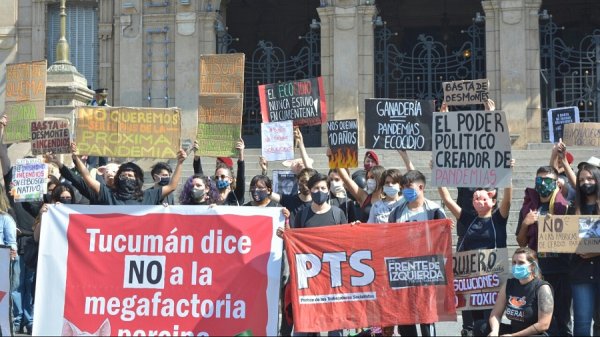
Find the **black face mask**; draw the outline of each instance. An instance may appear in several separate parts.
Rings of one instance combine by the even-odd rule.
[[[597,189],[597,185],[595,184],[591,184],[585,183],[587,184],[580,185],[580,189],[584,195],[591,195],[596,193]]]
[[[121,179],[119,180],[119,184],[117,192],[117,196],[121,199],[126,200],[131,199],[133,198],[138,186],[137,184],[137,180],[133,179],[129,179],[125,178],[127,179]]]
[[[315,192],[312,192],[311,194],[312,200],[315,204],[320,205],[324,204],[328,199],[329,198],[329,194],[325,192],[319,191]]]
[[[61,203],[66,204],[72,204],[72,199],[70,198],[62,198],[62,196],[59,200]]]

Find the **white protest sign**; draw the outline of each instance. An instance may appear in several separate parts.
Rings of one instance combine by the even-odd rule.
[[[293,121],[289,120],[288,121],[265,123],[261,123],[262,155],[264,157],[269,161],[294,159],[294,146]]]
[[[461,187],[505,187],[510,184],[512,173],[510,166],[511,156],[511,144],[505,115],[503,111],[456,111],[447,113],[434,112],[433,117],[433,151],[432,186]]]
[[[444,97],[444,101],[448,106],[455,105],[484,104],[488,100],[489,96],[488,90],[489,86],[489,81],[486,79],[479,79],[477,80],[465,80],[449,82],[443,82]]]
[[[14,198],[15,202],[40,201],[43,199],[43,195],[47,192],[46,180],[48,175],[48,167],[41,159],[31,158],[26,158],[24,159],[17,159],[13,171],[13,177],[11,185],[11,192]]]

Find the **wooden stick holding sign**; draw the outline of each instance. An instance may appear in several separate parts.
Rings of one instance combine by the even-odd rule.
[[[600,123],[573,123],[564,125],[563,138],[563,142],[568,146],[583,146],[596,147],[600,146]]]
[[[447,82],[443,82],[444,96],[444,101],[448,106],[455,105],[484,104],[489,98],[488,87],[489,89],[489,81],[486,79],[480,79],[476,80],[466,80]]]
[[[576,253],[580,254],[587,253],[600,253],[600,216],[580,215],[547,215],[542,221],[538,221],[538,252],[559,253]]]
[[[511,166],[511,145],[506,118],[504,112],[496,110],[497,111],[454,111],[441,113],[433,112],[433,153],[432,182],[433,186],[462,187],[506,187],[510,185],[512,173]]]

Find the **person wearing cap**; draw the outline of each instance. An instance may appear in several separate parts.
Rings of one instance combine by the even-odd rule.
[[[108,90],[107,88],[99,88],[95,90],[94,89],[95,93],[94,98],[88,102],[87,106],[108,106],[107,102]]]
[[[95,94],[94,98],[88,102],[87,106],[108,106],[107,102],[108,90],[107,88],[99,88],[95,90]],[[87,159],[87,163],[90,168],[95,168],[107,165],[108,160],[107,157],[99,156],[89,156]]]

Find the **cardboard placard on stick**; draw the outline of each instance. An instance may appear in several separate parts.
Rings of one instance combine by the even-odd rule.
[[[329,157],[329,169],[340,168],[354,168],[358,166],[358,123],[356,119],[347,120],[329,121],[328,124],[328,140],[331,153]]]
[[[589,123],[576,123],[568,124],[564,125],[563,136],[563,141],[565,145],[570,146],[581,146],[596,147],[600,146],[600,123]]]
[[[294,120],[294,126],[315,125],[319,125],[323,123],[327,120],[327,109],[323,81],[322,77],[263,85],[259,85],[259,94],[262,118],[263,122],[272,122],[288,120]]]
[[[510,167],[511,155],[511,143],[506,119],[504,111],[453,111],[442,113],[437,111],[433,115],[433,147],[432,186],[458,187],[507,187],[511,181],[512,171]]]
[[[375,99],[365,99],[365,147],[369,149],[402,149],[416,151],[431,151],[431,128],[432,116],[434,109],[434,101],[426,100]]]
[[[216,156],[237,157],[238,151],[235,147],[241,136],[241,130],[243,106],[245,55],[239,54],[200,55],[200,86],[198,116],[198,125],[196,139],[201,145],[197,152],[199,156]]]
[[[262,156],[265,157],[267,161],[286,160],[294,158],[294,138],[293,121],[283,121],[281,122],[261,123],[262,152]]]
[[[125,158],[151,158],[172,159],[177,157],[177,153],[181,146],[181,116],[178,108],[142,108],[81,106],[76,109],[74,139],[81,154]]]
[[[484,104],[489,98],[489,81],[486,79],[479,79],[475,80],[466,80],[447,82],[443,82],[444,97],[444,101],[448,106],[455,105]]]
[[[542,220],[538,221],[538,252],[559,253],[575,253],[579,254],[588,253],[600,253],[600,216],[586,215],[548,215]]]
[[[5,131],[3,139],[4,143],[11,143],[23,141],[29,141],[31,136],[31,122],[35,120],[43,120],[45,115],[46,97],[47,67],[46,60],[11,64],[6,65],[5,113],[9,121]]]
[[[13,174],[10,192],[14,198],[15,202],[41,201],[43,199],[43,195],[47,192],[47,184],[46,180],[48,175],[48,167],[41,159],[33,158],[27,158],[25,159],[17,159],[13,169]]]
[[[563,138],[563,129],[564,125],[572,123],[579,123],[580,121],[579,110],[577,106],[571,106],[573,107],[557,108],[548,110],[549,136],[549,140],[551,143],[555,143],[559,141],[559,139]]]
[[[498,249],[485,249],[457,252],[453,254],[454,289],[455,289],[457,301],[457,309],[462,310],[476,310],[491,309],[495,304],[498,292],[503,282],[509,277],[510,271],[508,263],[508,253],[507,248],[500,248]]]
[[[33,155],[41,155],[50,152],[57,154],[65,154],[70,153],[70,136],[69,121],[66,119],[58,119],[54,120],[35,121],[31,122],[31,147]]]

